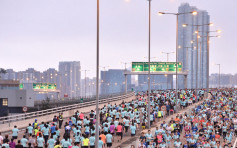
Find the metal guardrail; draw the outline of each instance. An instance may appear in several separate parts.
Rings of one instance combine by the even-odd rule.
[[[0,117],[0,125],[3,124],[12,122],[17,121],[23,120],[40,117],[43,116],[51,114],[53,114],[70,110],[74,109],[83,108],[81,107],[86,107],[94,105],[96,105],[96,101],[91,101],[89,102],[81,103],[65,106],[53,108],[50,109],[33,112],[23,114],[7,116],[5,117]],[[99,100],[99,104],[112,102],[115,101],[124,99],[130,97],[134,95],[134,93],[133,92],[121,96],[111,97],[113,98]]]
[[[61,103],[76,103],[80,102],[82,98],[84,98],[84,101],[92,101],[96,99],[96,96],[93,96],[85,98],[84,97],[68,98],[66,98],[62,99],[64,98],[56,99],[50,99],[49,102],[50,104]],[[100,95],[99,97],[100,99],[104,99],[112,97],[116,97],[118,96],[125,95],[125,93],[113,93],[115,94],[104,95]],[[35,106],[43,104],[41,103],[47,100],[45,100],[45,99],[43,100],[38,100],[34,101],[34,104]],[[129,91],[128,93],[130,93]]]

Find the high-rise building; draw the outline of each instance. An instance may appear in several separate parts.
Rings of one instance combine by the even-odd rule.
[[[27,70],[23,71],[21,71],[17,72],[17,80],[18,80],[22,83],[30,83],[37,82],[41,82],[43,81],[42,77],[42,73],[41,72],[36,70],[33,68],[28,68]]]
[[[84,79],[81,79],[81,96],[84,97],[89,98],[96,95],[96,79],[94,76],[91,80],[89,77],[86,77],[86,81],[84,77]]]
[[[197,9],[196,7],[192,6],[191,6],[187,3],[182,3],[178,10],[178,13],[185,13],[187,14],[180,14],[178,17],[178,46],[179,44],[178,53],[178,62],[182,62],[183,66],[183,71],[184,71],[188,72],[187,81],[187,86],[189,89],[194,88],[196,88],[196,81],[197,83],[198,88],[206,88],[207,86],[207,71],[207,65],[208,61],[207,52],[207,32],[209,31],[210,17],[207,11]],[[178,88],[184,88],[184,76],[178,76]],[[193,11],[197,11],[198,13],[196,16],[192,15],[192,13],[188,13]],[[187,24],[187,27],[183,27],[183,24]],[[198,62],[197,64],[197,60],[198,58]],[[199,36],[197,34],[198,32]],[[197,75],[197,80],[196,78]]]
[[[17,80],[17,72],[16,72],[12,69],[7,69],[5,74],[0,74],[0,78],[3,80]]]
[[[60,81],[59,77],[60,78],[58,75],[58,71],[57,70],[53,68],[51,68],[47,69],[47,70],[43,72],[42,77],[45,83],[54,83],[58,85],[60,85],[59,79]]]
[[[151,90],[156,90],[169,89],[173,89],[173,75],[151,75],[150,78],[151,82],[150,80]],[[138,86],[137,90],[140,91],[144,91],[148,90],[148,83],[147,85],[148,79],[148,75],[138,75]]]
[[[80,90],[81,74],[81,70],[80,61],[68,61],[66,62],[59,62],[59,70],[58,74],[60,79],[60,91],[61,97],[76,97],[80,96]]]
[[[100,89],[101,95],[117,93],[125,92],[125,81],[124,70],[122,69],[110,69],[107,71],[101,71],[101,82]],[[131,75],[127,75],[127,91],[131,90]]]
[[[237,83],[236,82],[236,78],[237,74],[234,75],[230,74],[220,74],[220,75],[217,73],[213,73],[215,74],[211,74],[209,79],[210,81],[209,80],[210,84],[210,88],[218,88],[219,86],[219,79],[220,81],[220,87],[235,87]]]

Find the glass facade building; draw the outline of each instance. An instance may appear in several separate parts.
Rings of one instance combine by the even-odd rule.
[[[183,66],[183,71],[184,71],[188,72],[187,81],[187,88],[190,89],[195,89],[196,87],[196,82],[197,84],[197,88],[206,88],[207,86],[207,70],[208,66],[207,43],[207,32],[209,31],[210,17],[206,11],[197,9],[196,7],[192,6],[191,6],[187,3],[182,3],[178,10],[178,13],[186,13],[188,14],[183,14],[179,15],[178,24],[178,46],[179,44],[178,53],[178,62],[182,62]],[[179,89],[183,89],[185,85],[184,84],[184,76],[179,75],[181,76],[178,76],[178,87]],[[188,13],[193,11],[197,11],[199,13],[196,15],[192,15],[192,13]],[[187,24],[187,26],[183,28],[183,24]],[[200,37],[197,36],[199,35]]]
[[[116,93],[120,93],[125,92],[125,81],[124,70],[122,69],[110,69],[107,71],[101,71],[101,82],[100,89],[101,95],[112,94]],[[127,75],[127,91],[129,92],[131,89],[131,75]]]

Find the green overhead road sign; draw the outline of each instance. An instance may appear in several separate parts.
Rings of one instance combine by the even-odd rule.
[[[150,62],[150,71],[153,72],[174,72],[176,71],[176,62]],[[147,62],[132,62],[132,71],[135,72],[140,72],[149,71],[149,63]],[[177,63],[178,65],[178,72],[181,72],[182,70],[182,63],[180,62]]]
[[[52,90],[56,90],[56,84],[46,83],[33,83],[33,89],[43,89],[47,90],[48,89]]]
[[[24,86],[21,82],[19,85],[19,89],[23,89],[24,87]]]

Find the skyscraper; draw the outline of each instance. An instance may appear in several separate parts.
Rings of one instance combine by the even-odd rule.
[[[42,74],[41,72],[36,70],[33,68],[28,68],[27,70],[23,71],[21,71],[17,72],[17,80],[18,80],[22,83],[28,83],[39,82],[43,81]]]
[[[183,14],[179,15],[178,26],[178,43],[179,47],[178,52],[178,62],[182,62],[183,66],[183,71],[184,71],[188,72],[187,81],[187,86],[189,89],[194,88],[196,88],[196,81],[197,83],[197,87],[200,88],[206,88],[207,86],[207,67],[207,58],[208,60],[207,53],[207,32],[209,31],[210,17],[206,11],[197,9],[196,7],[192,6],[191,6],[187,3],[182,3],[178,10],[178,13],[187,13],[189,12],[196,11],[199,13],[195,16],[194,17],[191,13],[187,14]],[[184,76],[178,76],[178,88],[184,88]],[[187,27],[183,27],[183,24],[187,24]],[[198,62],[197,64],[197,60],[198,58]],[[198,32],[199,36],[197,34]],[[197,75],[197,80],[196,78]]]
[[[84,79],[81,79],[81,90],[80,88],[81,92],[81,96],[84,97],[89,98],[95,95],[96,95],[96,78],[94,77],[92,78],[86,77],[86,81],[84,77]]]
[[[61,97],[76,97],[80,96],[80,92],[81,70],[80,61],[69,61],[65,62],[59,62],[59,73],[58,73],[61,84],[60,82],[60,91]]]
[[[17,72],[16,72],[12,69],[6,69],[6,73],[4,74],[0,74],[0,78],[4,80],[17,80]]]
[[[107,71],[101,71],[101,80],[100,91],[102,95],[109,94],[125,92],[125,81],[124,70],[122,69],[110,69]],[[130,91],[131,89],[131,75],[127,75],[127,90]]]
[[[57,87],[59,90],[60,86],[59,88],[60,83],[59,79],[60,81],[60,76],[58,76],[58,71],[57,70],[53,68],[50,68],[48,69],[42,73],[42,76],[44,81],[42,82],[49,83],[53,83],[57,84]]]
[[[154,90],[169,89],[173,89],[173,75],[151,75],[150,80],[151,78],[151,89]],[[144,91],[148,90],[148,83],[147,85],[148,79],[148,75],[138,75],[138,90],[140,91]]]

